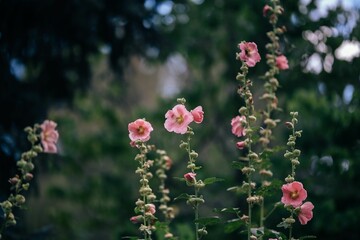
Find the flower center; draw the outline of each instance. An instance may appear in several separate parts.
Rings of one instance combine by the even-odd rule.
[[[143,126],[139,126],[138,130],[137,128],[138,134],[143,134],[145,130]]]
[[[297,191],[293,192],[290,194],[291,199],[295,199],[298,198],[299,194],[299,192]]]
[[[176,122],[179,124],[183,123],[184,119],[182,115],[181,115],[177,117],[176,118]]]

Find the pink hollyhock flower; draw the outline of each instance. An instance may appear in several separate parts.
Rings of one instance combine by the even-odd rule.
[[[299,220],[302,225],[304,225],[313,218],[313,214],[312,209],[313,211],[314,205],[310,202],[305,202],[305,203],[301,205],[300,210],[298,217]]]
[[[134,216],[130,218],[130,221],[135,224],[138,223],[142,222],[143,220],[143,216],[141,215],[136,215],[138,216]]]
[[[151,213],[151,214],[155,214],[156,210],[156,208],[154,204],[146,204],[145,207],[145,211]]]
[[[236,117],[232,119],[231,123],[232,129],[232,133],[238,137],[245,136],[246,134],[244,126],[244,123],[246,123],[246,117],[244,116],[236,116]]]
[[[164,128],[165,127],[167,131],[181,134],[185,134],[187,132],[187,128],[190,123],[194,120],[193,115],[186,109],[184,105],[180,104],[178,104],[171,109],[173,110],[168,110],[166,114],[165,115],[166,120],[164,124]]]
[[[58,140],[59,136],[58,131],[55,129],[57,125],[54,121],[49,120],[45,120],[40,126],[40,127],[42,130],[40,135],[41,139],[41,142],[43,147],[43,151],[47,153],[57,153],[57,148],[56,144]]]
[[[140,141],[145,142],[149,140],[151,131],[153,131],[152,125],[150,123],[143,119],[138,119],[133,122],[129,123],[128,126],[129,136],[130,140],[134,142],[139,140]]]
[[[202,107],[203,106],[199,106],[195,108],[196,109],[191,110],[191,113],[193,117],[195,123],[199,123],[198,124],[202,122],[204,117],[204,113]]]
[[[243,42],[238,45],[241,51],[239,55],[240,59],[246,63],[248,67],[254,67],[258,61],[259,62],[261,59],[261,58],[258,52],[257,45],[253,42]]]
[[[287,184],[284,184],[281,189],[282,189],[283,195],[281,199],[281,202],[286,205],[290,205],[294,207],[297,207],[301,205],[303,201],[307,198],[307,191],[303,188],[303,184],[299,182],[295,181]]]
[[[241,150],[245,148],[246,146],[246,145],[245,141],[240,141],[236,143],[237,148]]]
[[[268,5],[265,5],[263,9],[263,16],[266,17],[268,12],[268,11],[272,9],[273,8]]]
[[[190,172],[185,174],[184,173],[184,177],[187,183],[192,184],[194,184],[196,181],[196,173]]]
[[[287,58],[283,55],[279,55],[281,56],[276,57],[276,66],[281,70],[285,70],[289,68],[288,62]]]

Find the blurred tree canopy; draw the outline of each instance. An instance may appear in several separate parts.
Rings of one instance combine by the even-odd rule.
[[[229,122],[241,103],[237,98],[235,77],[240,64],[234,59],[237,45],[241,40],[257,42],[263,61],[250,74],[260,88],[263,83],[259,76],[265,72],[265,45],[268,41],[266,33],[271,27],[261,14],[265,1],[208,0],[174,1],[147,0],[123,1],[99,0],[83,1],[1,0],[0,5],[0,70],[1,86],[0,154],[1,198],[6,197],[8,186],[7,180],[13,173],[18,154],[25,148],[22,131],[25,126],[44,119],[52,107],[51,115],[59,122],[63,150],[62,159],[53,163],[51,167],[41,163],[40,170],[47,170],[39,184],[41,198],[34,196],[27,215],[42,217],[37,223],[27,223],[22,237],[11,235],[10,239],[26,239],[32,233],[35,239],[42,239],[33,232],[44,230],[55,239],[117,239],[137,232],[128,220],[131,215],[136,194],[136,179],[130,169],[135,169],[133,158],[134,153],[128,146],[127,123],[138,117],[144,117],[153,122],[161,137],[154,136],[154,141],[167,148],[174,158],[174,176],[181,175],[181,153],[177,153],[178,138],[172,138],[161,130],[165,111],[174,104],[174,99],[158,99],[159,108],[151,112],[141,106],[133,106],[128,99],[142,92],[128,92],[124,74],[133,56],[140,56],[151,63],[164,61],[173,54],[180,54],[186,61],[189,79],[182,79],[186,84],[180,95],[185,96],[192,107],[202,105],[205,110],[205,128],[199,131],[195,144],[204,160],[204,172],[227,178],[227,185],[240,178],[225,167],[219,174],[218,166],[237,157],[230,134]],[[359,93],[360,76],[359,55],[355,50],[340,49],[345,42],[359,47],[359,5],[357,1],[345,0],[323,6],[326,1],[315,0],[281,1],[286,11],[279,21],[288,29],[282,41],[282,50],[289,59],[290,69],[280,75],[279,101],[284,111],[277,114],[283,118],[290,111],[298,111],[300,115],[300,127],[303,131],[300,146],[302,157],[298,175],[303,181],[315,206],[314,219],[305,227],[296,230],[311,235],[317,235],[319,239],[358,239],[357,223],[360,216],[358,181],[360,142],[358,132],[360,128]],[[233,204],[240,204],[241,200],[228,201],[233,196],[220,190],[222,186],[209,190],[211,207]],[[96,71],[105,59],[111,68],[105,69],[114,73],[110,81],[98,77]],[[285,177],[289,170],[279,154],[274,161],[277,177]],[[186,212],[179,215],[182,222],[175,226],[177,232],[187,235]],[[224,235],[222,227],[213,229],[212,239],[217,239]],[[288,134],[280,129],[279,141],[285,141]],[[182,187],[169,180],[180,193]],[[36,202],[44,203],[49,211],[44,213],[43,206]],[[235,232],[226,236],[234,237],[239,235]],[[41,226],[52,226],[51,230]]]

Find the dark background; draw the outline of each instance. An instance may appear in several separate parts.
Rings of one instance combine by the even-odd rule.
[[[174,105],[176,97],[187,97],[189,109],[201,104],[205,111],[205,122],[195,129],[194,145],[200,154],[200,164],[204,166],[204,175],[222,177],[226,181],[210,186],[205,195],[209,205],[203,209],[204,215],[211,214],[213,208],[243,206],[243,197],[226,192],[226,188],[235,184],[242,177],[230,167],[238,153],[233,147],[234,139],[230,132],[230,121],[241,104],[236,94],[236,74],[240,64],[235,59],[236,46],[241,40],[257,42],[263,61],[249,72],[257,90],[262,84],[261,76],[266,70],[264,45],[268,42],[266,34],[272,27],[261,14],[265,1],[208,0],[184,1],[134,0],[130,1],[100,0],[79,1],[71,0],[1,0],[0,8],[0,201],[6,199],[9,193],[8,179],[16,173],[16,162],[21,154],[28,146],[23,128],[48,118],[58,121],[60,136],[59,155],[41,156],[36,160],[35,178],[27,198],[27,210],[18,212],[18,225],[7,230],[4,239],[117,239],[138,233],[136,227],[129,222],[137,196],[138,182],[134,173],[136,151],[128,146],[127,124],[135,119],[144,117],[154,124],[155,131],[151,140],[161,148],[165,148],[174,161],[172,176],[181,176],[185,170],[185,155],[177,148],[181,137],[166,133],[163,129],[164,113]],[[329,9],[320,6],[321,1],[282,1],[285,11],[279,22],[287,27],[286,35],[280,39],[283,52],[288,57],[290,69],[281,73],[278,96],[283,112],[277,113],[279,118],[288,118],[287,112],[298,111],[303,136],[298,143],[302,153],[297,175],[298,180],[303,182],[315,207],[313,220],[306,226],[295,226],[295,232],[304,235],[316,235],[320,239],[359,239],[360,195],[359,187],[360,153],[359,131],[360,127],[359,94],[360,69],[359,54],[354,58],[346,60],[338,56],[337,50],[344,41],[357,41],[360,35],[358,1],[342,0]],[[173,224],[174,232],[183,240],[191,232],[191,210],[182,201],[174,202],[181,211]],[[278,179],[282,179],[289,173],[289,166],[280,155],[274,156],[273,171]],[[224,223],[210,228],[208,239],[235,238],[239,232],[224,233]],[[183,185],[170,178],[168,183],[176,189],[170,196],[175,197],[185,190]],[[279,144],[285,143],[287,136],[286,129],[279,127],[277,135]],[[355,51],[347,50],[344,55],[349,57]],[[269,224],[274,225],[279,219],[274,217]],[[275,194],[274,199],[280,198],[280,192]]]

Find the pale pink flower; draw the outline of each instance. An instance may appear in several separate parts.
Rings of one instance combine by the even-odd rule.
[[[276,66],[281,70],[285,70],[289,68],[288,61],[286,57],[287,56],[281,55],[277,57],[276,58]]]
[[[173,110],[168,110],[166,114],[165,115],[166,120],[164,124],[164,128],[165,127],[167,131],[181,134],[185,134],[187,132],[187,128],[190,123],[194,120],[192,114],[186,109],[184,105],[180,104],[178,104],[171,109]]]
[[[281,202],[286,205],[290,205],[294,207],[297,207],[301,205],[303,201],[307,198],[307,191],[303,188],[303,184],[299,182],[295,181],[287,184],[284,184],[281,189],[282,189],[283,195],[281,199]]]
[[[305,203],[301,205],[299,215],[298,213],[298,218],[301,224],[304,225],[313,218],[313,214],[312,209],[313,211],[314,205],[310,202],[305,202]]]
[[[139,223],[143,220],[143,216],[141,215],[136,215],[138,216],[134,216],[130,218],[130,221],[135,224],[138,223]]]
[[[239,55],[240,59],[246,63],[248,67],[254,67],[258,61],[259,62],[261,59],[261,58],[258,52],[257,45],[253,42],[243,42],[238,45],[241,51]]]
[[[199,106],[195,108],[196,109],[191,110],[191,113],[193,117],[195,123],[199,123],[198,124],[202,122],[204,117],[204,113],[202,107],[203,106]]]
[[[130,140],[134,142],[139,140],[140,141],[145,142],[149,140],[151,131],[153,131],[152,125],[150,123],[143,119],[138,119],[133,122],[129,123],[128,126],[129,136]],[[132,145],[134,144],[129,144]]]
[[[238,137],[245,136],[246,134],[245,130],[244,125],[246,122],[246,117],[244,116],[237,116],[231,120],[232,132],[232,133]]]
[[[271,9],[273,8],[268,5],[265,5],[263,9],[263,16],[266,17],[269,10],[273,10]]]
[[[45,120],[40,126],[41,130],[42,130],[40,135],[41,139],[41,142],[43,147],[43,151],[47,153],[57,153],[57,148],[56,144],[58,140],[59,136],[59,134],[57,130],[55,129],[57,125],[54,121],[49,120]]]
[[[192,184],[196,182],[196,173],[190,172],[185,174],[184,173],[184,177],[186,181],[186,182]]]
[[[145,212],[152,213],[150,214],[155,214],[156,210],[156,208],[154,204],[146,204],[145,207]]]
[[[245,148],[246,146],[246,142],[244,141],[240,141],[236,143],[237,148],[241,150]]]
[[[164,157],[166,170],[169,170],[171,168],[172,164],[172,159],[168,156],[166,156]]]

